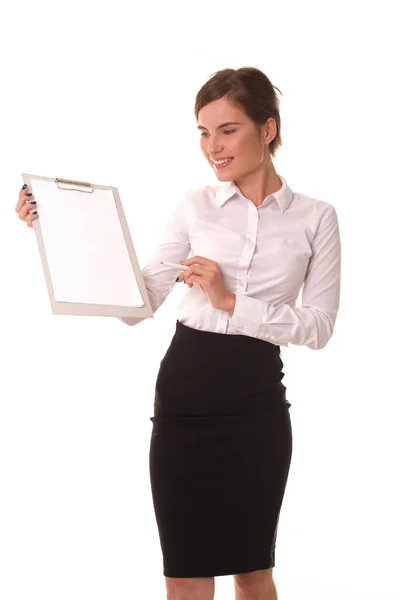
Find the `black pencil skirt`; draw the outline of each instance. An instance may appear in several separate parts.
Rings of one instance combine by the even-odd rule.
[[[160,366],[155,389],[154,413],[149,456],[151,488],[163,559],[163,574],[168,577],[212,577],[267,569],[275,566],[275,549],[279,516],[286,486],[292,454],[292,433],[289,409],[291,405],[286,399],[286,388],[281,381],[284,375],[279,346],[253,337],[202,331],[184,325],[177,320],[175,333]]]

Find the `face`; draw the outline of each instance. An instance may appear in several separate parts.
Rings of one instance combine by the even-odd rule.
[[[248,117],[242,109],[230,103],[225,96],[206,105],[199,111],[198,120],[198,126],[201,136],[200,143],[202,152],[220,181],[238,180],[264,168],[270,158],[268,144],[276,134],[276,127],[274,119],[270,118],[260,131],[253,121]],[[233,159],[217,165],[214,160]]]

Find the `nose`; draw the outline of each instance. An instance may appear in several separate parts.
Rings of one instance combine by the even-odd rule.
[[[207,150],[210,157],[212,157],[216,154],[221,151],[222,147],[221,148],[221,144],[216,142],[215,139],[210,136],[208,140]]]

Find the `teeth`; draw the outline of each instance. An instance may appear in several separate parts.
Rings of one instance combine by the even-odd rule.
[[[223,164],[227,162],[229,162],[233,159],[231,158],[223,160],[218,160],[214,161],[214,164]]]

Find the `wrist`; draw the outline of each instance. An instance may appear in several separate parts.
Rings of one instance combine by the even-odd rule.
[[[222,308],[222,310],[223,310],[228,313],[230,317],[232,316],[235,308],[236,300],[236,296],[235,294],[230,292],[227,296],[226,300]]]

